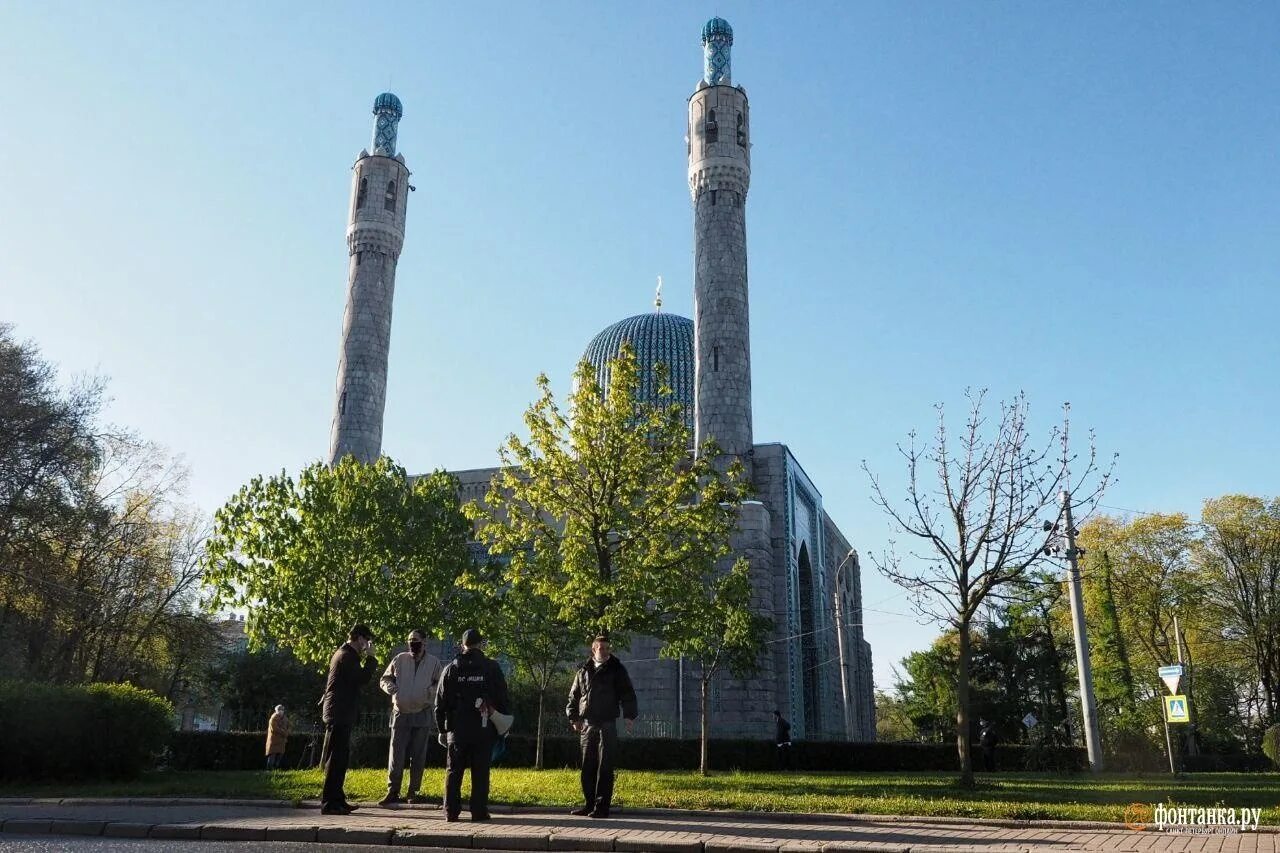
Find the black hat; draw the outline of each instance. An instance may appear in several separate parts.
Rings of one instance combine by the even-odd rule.
[[[361,637],[371,642],[374,642],[374,635],[370,628],[364,624],[355,624],[349,632],[349,637],[353,639]]]
[[[610,637],[606,633],[602,633],[595,636],[592,643],[598,642],[611,643]]]
[[[480,645],[484,639],[478,629],[472,628],[468,628],[463,633],[461,637],[461,645],[468,647],[474,647]]]

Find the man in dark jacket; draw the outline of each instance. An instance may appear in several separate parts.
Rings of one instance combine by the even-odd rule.
[[[779,769],[790,770],[791,724],[781,714],[780,710],[775,710],[775,738]]]
[[[461,786],[463,773],[469,768],[471,773],[470,815],[472,821],[489,821],[488,801],[491,754],[495,739],[494,727],[489,718],[491,712],[509,713],[509,699],[504,675],[496,662],[486,657],[482,650],[483,638],[478,630],[470,628],[461,635],[462,650],[442,672],[437,688],[434,710],[440,741],[447,751],[444,802],[446,821],[457,821],[461,810]]]
[[[351,813],[356,807],[347,803],[343,789],[349,759],[351,732],[357,718],[361,688],[374,677],[379,664],[370,651],[374,636],[367,625],[358,624],[349,631],[349,640],[336,650],[332,657],[325,689],[321,701],[325,735],[321,759],[324,770],[324,784],[322,794],[322,813],[328,815],[343,815]]]
[[[605,818],[609,816],[614,780],[614,762],[617,750],[616,722],[620,711],[626,722],[628,733],[632,731],[637,712],[637,698],[628,674],[621,662],[611,654],[611,646],[607,635],[598,635],[592,643],[592,657],[579,668],[570,691],[566,712],[571,725],[579,733],[582,752],[581,783],[586,805],[571,811],[574,815]]]

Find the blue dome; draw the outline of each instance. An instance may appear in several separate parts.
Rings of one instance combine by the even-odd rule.
[[[403,113],[403,108],[400,99],[394,94],[388,92],[380,94],[376,97],[373,109],[373,113],[388,112],[393,113],[396,118],[402,117]]]
[[[618,356],[624,341],[630,343],[635,352],[640,376],[641,400],[656,404],[667,403],[669,398],[660,398],[655,364],[664,363],[668,370],[668,383],[673,391],[674,401],[682,406],[687,427],[693,430],[694,386],[694,322],[688,318],[656,311],[627,318],[608,327],[593,338],[583,356],[594,368],[601,387],[607,389],[609,382],[608,362]]]
[[[733,40],[733,32],[731,26],[725,19],[718,17],[713,17],[704,26],[702,33],[702,40],[704,44],[716,36],[725,37],[730,45]]]

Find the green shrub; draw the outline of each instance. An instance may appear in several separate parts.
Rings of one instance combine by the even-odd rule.
[[[1264,733],[1262,740],[1262,748],[1263,752],[1272,762],[1279,771],[1280,769],[1280,724],[1270,726]]]
[[[173,726],[172,705],[154,693],[124,684],[96,684],[85,686],[62,686],[25,682],[0,682],[0,756],[0,779],[61,780],[135,777],[150,766],[166,745]]]
[[[792,766],[799,770],[840,771],[957,771],[953,744],[797,742],[792,750]],[[171,767],[184,770],[245,770],[263,768],[265,735],[256,733],[220,732],[177,732],[171,740]],[[619,744],[618,765],[629,769],[660,770],[694,769],[698,766],[698,741],[623,737]],[[714,740],[710,743],[712,767],[724,770],[760,771],[775,768],[776,748],[772,742],[763,740]],[[997,768],[1017,771],[1038,760],[1057,770],[1079,770],[1085,766],[1084,750],[1079,748],[1041,749],[1034,760],[1022,745],[1002,745],[997,748]],[[386,767],[389,735],[384,732],[352,738],[351,767]],[[576,738],[550,737],[544,741],[544,758],[547,768],[579,766],[579,743]],[[536,741],[526,735],[511,735],[501,765],[507,767],[532,767]],[[289,737],[283,766],[291,769],[301,765],[310,736],[301,734]],[[428,764],[443,766],[443,751],[434,741],[429,745]],[[321,744],[318,739],[310,765],[318,760]]]

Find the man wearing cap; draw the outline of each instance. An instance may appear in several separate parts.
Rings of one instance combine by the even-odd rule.
[[[491,753],[495,739],[494,727],[489,718],[491,712],[509,713],[508,693],[504,675],[496,662],[486,657],[482,650],[484,640],[477,628],[469,628],[461,635],[462,650],[444,670],[439,680],[434,709],[440,742],[447,750],[444,803],[446,821],[458,821],[461,808],[461,787],[463,772],[471,770],[470,812],[472,821],[489,821],[488,799]]]
[[[408,636],[408,650],[393,657],[380,680],[380,688],[392,698],[391,733],[388,766],[388,793],[378,805],[387,807],[404,802],[399,795],[406,762],[409,768],[408,802],[414,804],[427,802],[419,793],[428,746],[430,727],[433,723],[431,710],[442,668],[439,659],[425,651],[424,632],[415,629]]]
[[[358,624],[349,631],[349,640],[336,650],[332,657],[325,689],[321,702],[325,735],[321,759],[324,770],[324,784],[322,794],[322,815],[349,815],[356,807],[346,802],[343,786],[349,762],[351,733],[357,718],[360,692],[364,685],[372,679],[379,664],[371,652],[373,635],[368,625]]]
[[[621,662],[611,654],[611,645],[606,635],[597,635],[592,644],[592,657],[581,666],[575,676],[570,692],[566,712],[571,725],[579,733],[582,752],[581,784],[586,805],[573,810],[571,814],[596,818],[608,818],[614,782],[614,763],[617,750],[616,722],[620,711],[626,722],[628,733],[632,731],[637,712],[637,698],[628,674]]]

